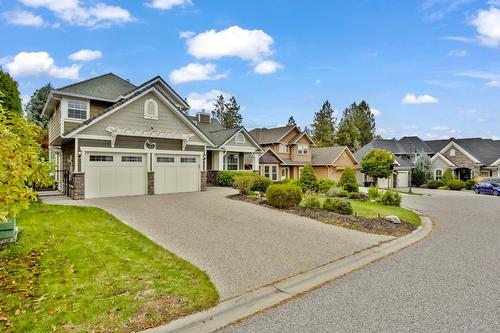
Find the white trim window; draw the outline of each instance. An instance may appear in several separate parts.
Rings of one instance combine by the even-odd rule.
[[[297,150],[298,155],[308,155],[309,153],[309,145],[305,144],[299,144]]]
[[[180,159],[180,163],[195,163],[197,162],[196,157],[181,157]]]
[[[67,115],[69,119],[81,120],[85,120],[89,117],[87,117],[88,113],[88,104],[86,101],[69,99],[71,100],[68,100],[68,110]]]
[[[158,120],[158,104],[154,99],[150,98],[145,101],[144,106],[144,117],[145,119],[149,119]]]
[[[434,174],[434,179],[437,180],[441,180],[443,176],[443,170],[441,169],[435,169]]]
[[[278,152],[279,151],[281,153],[289,153],[289,146],[284,144],[279,144]]]
[[[227,153],[224,158],[224,164],[225,170],[239,170],[239,154],[237,153]]]
[[[245,137],[243,133],[238,133],[235,138],[235,143],[245,143],[246,141]]]
[[[276,165],[264,165],[263,168],[264,168],[263,175],[268,178],[274,181],[278,180],[278,166]]]
[[[449,155],[451,157],[455,157],[456,155],[456,151],[453,147],[451,150],[450,148]]]
[[[142,156],[121,156],[121,162],[142,162]]]

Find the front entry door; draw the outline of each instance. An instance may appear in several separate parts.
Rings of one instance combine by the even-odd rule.
[[[289,168],[287,167],[282,167],[281,170],[281,179],[288,179],[289,177]]]

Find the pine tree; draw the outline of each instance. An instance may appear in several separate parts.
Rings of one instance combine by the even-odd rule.
[[[18,88],[18,83],[11,77],[9,73],[5,72],[0,68],[0,90],[2,103],[5,109],[16,114],[23,115],[22,105]]]
[[[332,107],[328,100],[324,102],[324,103],[320,111],[316,112],[314,118],[312,126],[313,128],[313,139],[317,147],[327,147],[335,145],[335,120]]]
[[[295,120],[293,116],[290,116],[288,120],[287,126],[295,126],[297,125]]]
[[[212,117],[216,119],[220,124],[223,124],[225,111],[226,109],[226,103],[223,95],[222,94],[218,96],[215,102],[213,103],[214,107],[212,111]]]
[[[375,119],[368,104],[363,100],[359,105],[354,102],[349,107],[344,110],[339,126],[336,137],[336,143],[339,145],[343,145],[347,146],[353,151],[358,149],[371,141],[375,138]]]
[[[36,90],[32,96],[30,100],[26,106],[26,115],[28,120],[32,122],[36,123],[41,126],[45,129],[47,128],[48,119],[42,117],[41,112],[42,112],[52,87],[50,83],[49,83],[44,86]]]
[[[242,116],[240,112],[240,107],[237,102],[234,96],[233,95],[225,105],[226,111],[224,116],[224,120],[222,125],[227,129],[238,127],[242,126]]]
[[[376,126],[375,121],[375,117],[371,111],[370,107],[365,101],[361,101],[357,108],[355,108],[354,117],[354,122],[356,127],[359,131],[359,135],[358,140],[360,145],[363,146],[368,143],[372,141],[375,135],[375,128]]]

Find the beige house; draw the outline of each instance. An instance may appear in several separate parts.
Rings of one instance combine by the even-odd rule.
[[[312,165],[318,178],[327,178],[338,181],[346,168],[352,168],[355,172],[358,168],[358,163],[355,157],[347,146],[337,146],[331,147],[312,148]]]
[[[253,156],[253,169],[258,170],[258,156],[264,152],[243,127],[227,130],[217,128],[214,133],[205,124],[213,124],[210,116],[200,113],[195,116],[188,116],[189,105],[159,76],[137,86],[113,74],[109,73],[51,91],[42,114],[49,118],[49,155],[58,167],[56,175],[60,188],[75,199],[118,196],[200,191],[206,189],[207,169],[243,169],[243,164],[239,162],[242,155],[249,154]]]

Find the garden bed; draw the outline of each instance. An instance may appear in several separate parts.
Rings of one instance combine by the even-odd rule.
[[[398,237],[406,235],[410,233],[416,229],[419,223],[415,223],[408,222],[402,219],[400,224],[395,224],[384,219],[385,218],[359,216],[343,215],[323,210],[313,210],[304,208],[299,205],[289,209],[283,210],[289,213],[310,218],[321,222],[355,230],[369,233],[387,235]],[[228,196],[230,199],[243,201],[273,209],[278,209],[271,206],[265,199],[237,194]],[[393,208],[397,209],[401,212],[408,212],[410,217],[414,213],[399,207],[388,207],[387,209]],[[357,214],[357,210],[362,211],[359,205],[353,205],[354,213]],[[374,204],[369,202],[354,201],[360,204]]]

